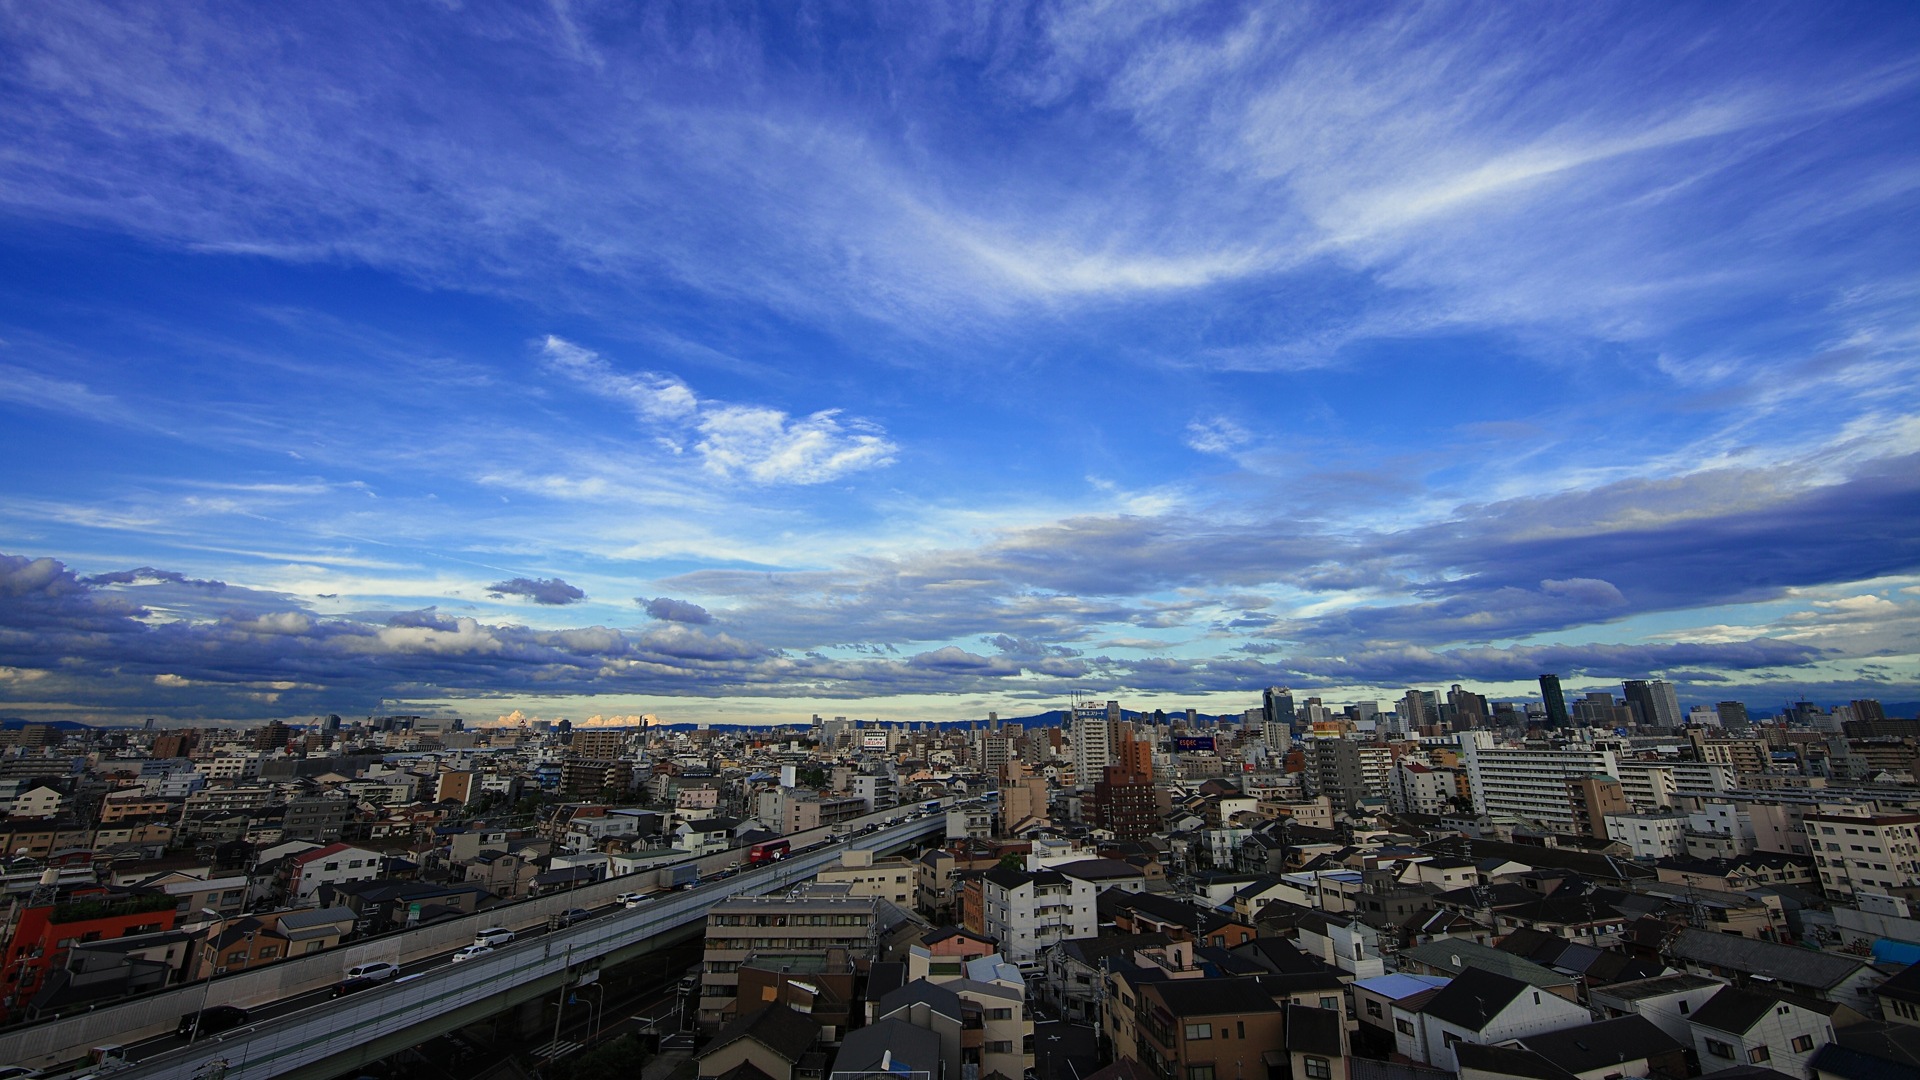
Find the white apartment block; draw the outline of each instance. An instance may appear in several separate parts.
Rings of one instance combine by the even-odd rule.
[[[1083,714],[1075,717],[1072,735],[1072,750],[1076,787],[1090,791],[1103,777],[1105,768],[1110,764],[1110,725],[1103,712],[1098,718],[1090,714]]]
[[[1453,774],[1404,757],[1393,770],[1389,798],[1391,808],[1397,812],[1439,816],[1448,812],[1454,792]]]
[[[1636,809],[1650,812],[1673,807],[1675,795],[1717,795],[1734,789],[1734,771],[1731,765],[1716,763],[1682,762],[1649,762],[1627,761],[1619,763],[1619,771],[1615,774],[1622,784],[1623,793]]]
[[[1363,785],[1368,798],[1389,799],[1393,781],[1394,759],[1391,749],[1384,746],[1362,745],[1357,752]]]
[[[984,933],[1000,941],[1002,953],[1017,964],[1033,964],[1041,952],[1058,941],[1098,936],[1098,921],[1094,903],[1098,890],[1089,882],[1054,871],[1024,872],[1001,868],[986,872],[982,878],[982,889]]]
[[[1575,824],[1567,782],[1597,773],[1617,776],[1614,753],[1577,745],[1562,749],[1487,748],[1468,741],[1463,748],[1476,814],[1506,814],[1535,821],[1562,832],[1574,832]]]
[[[1627,844],[1632,857],[1652,859],[1685,855],[1687,848],[1686,836],[1687,816],[1676,814],[1637,813],[1633,814],[1608,814],[1605,819],[1609,839]]]
[[[1833,899],[1852,899],[1865,894],[1899,896],[1911,901],[1920,899],[1920,814],[1892,814],[1855,817],[1836,814],[1806,814],[1804,820],[1809,841],[1814,850],[1824,892]]]

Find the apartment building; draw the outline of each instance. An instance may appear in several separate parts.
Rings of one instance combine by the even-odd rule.
[[[1537,748],[1488,748],[1469,741],[1462,749],[1473,792],[1475,811],[1479,814],[1506,814],[1537,822],[1556,831],[1573,832],[1579,824],[1568,792],[1568,782],[1594,774],[1617,775],[1617,763],[1612,752],[1578,744],[1559,749]]]
[[[1628,845],[1632,857],[1639,859],[1656,859],[1685,855],[1687,848],[1687,817],[1681,814],[1661,813],[1611,814],[1604,819],[1608,838]]]
[[[848,850],[841,853],[839,865],[822,869],[814,879],[821,884],[848,885],[850,895],[860,897],[875,897],[887,900],[903,908],[911,908],[914,903],[918,875],[915,861],[900,857],[874,859],[871,852]]]
[[[1803,818],[1809,841],[1813,845],[1823,890],[1830,898],[1849,900],[1863,894],[1897,895],[1911,902],[1920,901],[1920,814],[1888,814],[1857,817],[1811,812]]]
[[[1286,1052],[1284,1011],[1254,978],[1233,979],[1179,979],[1141,984],[1134,1016],[1135,1044],[1130,1047],[1115,1046],[1116,1053],[1135,1058],[1164,1080],[1227,1080],[1267,1076],[1267,1061]]]
[[[735,1017],[740,967],[750,959],[763,963],[783,957],[805,958],[803,962],[816,963],[822,955],[859,962],[872,960],[879,940],[878,899],[873,897],[773,897],[736,898],[713,906],[707,917],[698,1018],[703,1029],[712,1031]]]
[[[1044,949],[1060,940],[1096,937],[1098,928],[1095,900],[1097,890],[1090,882],[1054,871],[1025,872],[996,867],[981,876],[981,927],[969,927],[999,941],[1004,955],[1017,964],[1032,965]]]

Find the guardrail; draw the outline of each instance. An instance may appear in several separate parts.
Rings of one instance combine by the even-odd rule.
[[[472,961],[443,967],[387,986],[328,1002],[153,1058],[113,1074],[116,1080],[190,1080],[207,1075],[221,1061],[226,1080],[262,1080],[349,1053],[383,1037],[408,1030],[461,1007],[481,1003],[509,989],[559,974],[592,959],[703,918],[710,907],[735,896],[773,893],[838,861],[840,847],[801,854],[729,879],[603,916],[578,926],[512,945]],[[907,823],[853,839],[852,846],[863,850],[893,846],[944,829],[944,820],[936,817]]]

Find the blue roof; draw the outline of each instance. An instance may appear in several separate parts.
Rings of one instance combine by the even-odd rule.
[[[1355,987],[1398,1001],[1430,989],[1446,986],[1451,980],[1447,977],[1398,973],[1394,973],[1355,982]]]
[[[1874,941],[1872,950],[1875,961],[1879,962],[1910,966],[1920,962],[1920,944],[1882,938]]]

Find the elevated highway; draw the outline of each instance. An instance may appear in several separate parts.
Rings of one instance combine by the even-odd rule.
[[[871,822],[878,827],[691,890],[661,894],[637,907],[613,911],[458,964],[442,963],[375,989],[336,999],[327,999],[142,1060],[112,1074],[116,1080],[199,1080],[222,1075],[229,1080],[322,1080],[560,989],[588,971],[631,960],[700,932],[709,909],[726,898],[777,893],[829,867],[846,848],[883,853],[945,834],[943,813],[884,824],[885,814],[848,823],[856,830]],[[205,1001],[250,1006],[318,991],[339,981],[346,967],[370,960],[403,960],[442,953],[471,941],[476,930],[490,925],[543,926],[550,914],[608,904],[643,875],[633,875],[423,928],[390,938],[288,961],[209,986],[197,985],[0,1035],[0,1062],[40,1065],[82,1057],[91,1046],[128,1043],[167,1032]],[[834,838],[797,834],[796,844]]]

